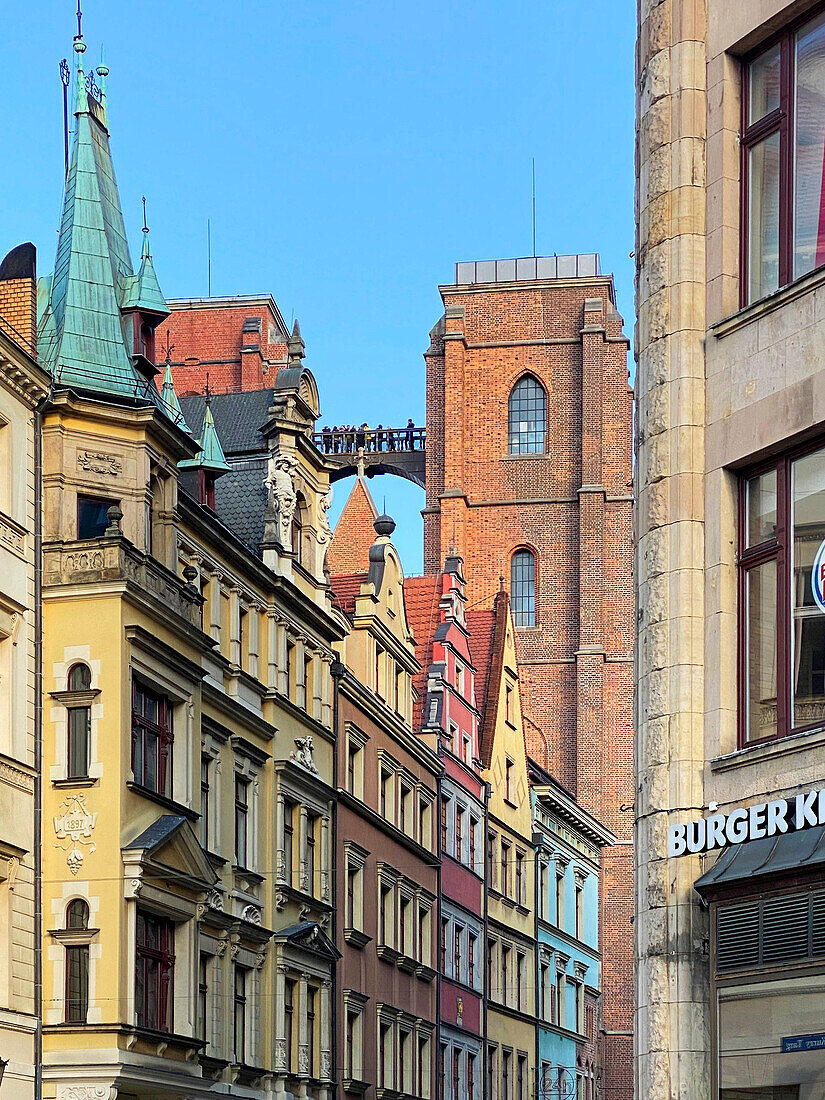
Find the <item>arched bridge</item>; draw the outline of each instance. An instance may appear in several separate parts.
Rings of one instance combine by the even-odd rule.
[[[371,427],[367,426],[329,429],[314,434],[314,442],[333,469],[330,479],[332,483],[357,473],[361,467],[368,478],[384,473],[402,477],[424,488],[425,482],[426,428],[410,425],[400,428]]]

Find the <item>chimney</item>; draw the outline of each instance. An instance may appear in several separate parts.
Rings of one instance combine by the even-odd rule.
[[[36,300],[36,249],[32,243],[28,242],[13,248],[0,263],[0,330],[33,357],[36,357],[37,315]]]

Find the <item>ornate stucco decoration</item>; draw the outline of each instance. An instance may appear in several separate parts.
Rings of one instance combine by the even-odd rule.
[[[320,545],[328,545],[332,538],[332,531],[328,516],[329,511],[331,507],[333,496],[333,488],[325,495],[318,498],[318,525],[317,540]]]
[[[268,492],[268,513],[276,519],[278,541],[284,546],[290,546],[290,529],[296,505],[297,494],[294,485],[294,477],[299,465],[298,461],[295,457],[284,454],[277,454],[270,457],[268,474],[264,482]]]
[[[87,807],[85,794],[68,794],[58,809],[63,812],[53,818],[56,837],[55,847],[68,851],[67,863],[72,874],[77,874],[84,860],[84,853],[78,845],[88,848],[88,854],[92,854],[96,849],[92,834],[96,824],[98,812],[92,813]]]
[[[313,758],[314,747],[312,735],[309,735],[305,738],[296,738],[294,742],[297,748],[290,753],[290,760],[302,766],[314,774],[318,774],[318,770]]]
[[[119,457],[101,452],[87,451],[79,451],[78,456],[78,466],[87,471],[100,474],[108,474],[115,477],[121,476],[123,469],[123,464]]]

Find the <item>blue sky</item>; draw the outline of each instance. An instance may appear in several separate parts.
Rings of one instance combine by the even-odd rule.
[[[633,81],[635,6],[627,0],[475,0],[471,2],[356,0],[346,3],[186,0],[144,0],[139,4],[84,0],[84,35],[94,60],[105,42],[113,155],[134,256],[140,247],[141,195],[146,194],[156,268],[167,297],[204,295],[207,291],[206,220],[211,218],[213,294],[273,292],[288,323],[297,315],[322,395],[322,421],[424,422],[424,350],[440,309],[437,284],[452,281],[455,260],[521,256],[531,253],[531,158],[536,157],[538,254],[600,251],[603,269],[616,274],[619,307],[631,331],[633,283]],[[74,0],[40,0],[15,7],[5,22],[6,106],[0,115],[0,146],[5,152],[0,221],[0,256],[23,239],[35,241],[41,273],[52,269],[62,195],[62,113],[58,61],[72,52]],[[399,521],[396,537],[408,574],[421,570],[421,490],[387,477],[371,482],[375,496]],[[342,505],[349,488],[341,485],[334,504]]]

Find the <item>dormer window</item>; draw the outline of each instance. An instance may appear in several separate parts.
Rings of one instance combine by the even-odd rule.
[[[132,313],[133,335],[133,344],[134,354],[143,358],[154,366],[155,348],[155,338],[154,325],[146,315],[137,310]]]
[[[201,469],[198,472],[198,502],[214,511],[215,509],[215,486],[216,478],[215,474],[207,470]]]

